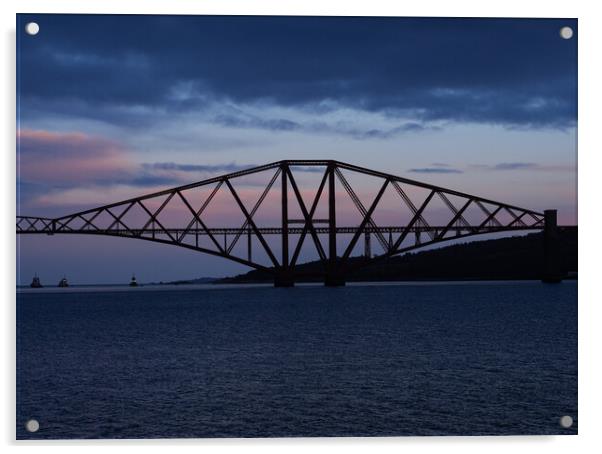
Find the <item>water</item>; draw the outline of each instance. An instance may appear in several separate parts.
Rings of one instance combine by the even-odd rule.
[[[566,282],[558,285],[503,282],[434,284],[361,285],[338,288],[303,286],[294,288],[193,286],[186,288],[103,288],[21,291],[17,297],[17,438],[285,437],[292,436],[357,436],[522,434],[576,434],[577,428],[577,283]],[[32,417],[41,422],[38,433],[26,433],[25,422]],[[571,415],[576,423],[568,430],[559,426],[560,416]]]

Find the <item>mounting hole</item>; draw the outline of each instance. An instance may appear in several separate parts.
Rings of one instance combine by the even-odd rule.
[[[38,23],[34,22],[30,22],[26,24],[25,28],[25,32],[30,35],[37,35],[39,31],[40,27],[39,27]]]
[[[38,421],[35,419],[31,419],[27,421],[25,426],[27,431],[31,433],[34,433],[38,431],[40,426]]]
[[[561,38],[562,38],[566,40],[571,39],[573,35],[573,29],[570,27],[566,26],[561,28],[559,33],[560,33]]]
[[[565,415],[566,416],[562,416],[559,421],[561,427],[566,429],[570,428],[573,424],[573,419],[571,416]]]

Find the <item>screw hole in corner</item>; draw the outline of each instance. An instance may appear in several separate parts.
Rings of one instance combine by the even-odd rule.
[[[572,38],[573,34],[573,30],[571,27],[567,26],[561,28],[559,33],[560,33],[561,38],[568,40]]]
[[[34,22],[30,22],[25,25],[25,32],[29,35],[34,36],[38,34],[40,29],[38,23]]]
[[[25,426],[27,431],[31,433],[34,433],[38,431],[40,427],[39,422],[35,419],[31,419],[27,421]]]

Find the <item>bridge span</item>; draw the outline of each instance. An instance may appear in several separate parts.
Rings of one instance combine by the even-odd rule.
[[[363,235],[364,265],[426,246],[478,235],[506,232],[537,230],[544,232],[542,281],[557,282],[561,280],[557,247],[558,229],[555,210],[540,212],[437,186],[337,161],[327,160],[284,160],[125,200],[53,218],[18,215],[16,221],[16,234],[68,234],[116,236],[150,241],[177,246],[229,259],[256,269],[266,270],[273,274],[275,286],[293,286],[295,281],[295,270],[304,244],[308,238],[324,267],[324,283],[330,286],[344,285],[351,268],[349,259],[358,248],[358,243]],[[213,225],[209,215],[213,204],[228,197],[228,218],[234,212],[241,218],[238,225]],[[357,210],[358,217],[354,225],[341,225],[337,220],[337,209],[344,196]],[[377,189],[366,204],[350,182],[352,174],[370,179]],[[387,214],[405,216],[404,220],[394,225],[377,222],[378,209],[383,209],[385,194],[388,200]],[[238,181],[251,179],[257,175],[264,175],[265,186],[258,186],[257,181],[251,181],[255,194],[244,194],[236,188]],[[317,187],[307,188],[298,183],[300,172],[318,175]],[[260,212],[267,207],[272,213],[267,226],[258,219]],[[272,225],[275,211],[280,225]],[[443,218],[445,222],[432,222]],[[324,213],[318,217],[318,209]]]

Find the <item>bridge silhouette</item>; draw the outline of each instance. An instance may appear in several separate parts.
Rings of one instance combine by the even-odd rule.
[[[540,230],[544,232],[542,281],[560,282],[556,209],[540,212],[437,186],[333,160],[284,160],[117,202],[54,218],[26,216],[16,216],[16,234],[63,234],[102,235],[130,238],[177,246],[228,259],[253,268],[273,273],[275,286],[293,286],[296,278],[296,268],[305,242],[313,246],[324,268],[324,284],[330,286],[344,285],[347,277],[354,269],[413,250],[444,242],[478,235],[516,231]],[[212,202],[228,197],[226,217],[235,225],[216,225],[208,216]],[[353,175],[375,182],[376,189],[366,204],[350,182]],[[344,197],[355,206],[357,219],[348,226],[337,222],[338,206]],[[385,194],[390,202],[386,207],[389,214],[402,214],[406,217],[392,225],[377,221],[376,214],[382,207]],[[298,183],[300,173],[317,176],[319,183],[308,189]],[[352,253],[359,248],[362,235],[365,260],[351,262]],[[258,212],[270,210],[269,220],[275,225],[258,222]],[[254,190],[243,192],[235,186],[243,179]],[[252,178],[263,175],[261,184]],[[325,213],[318,217],[318,208]],[[240,240],[246,236],[246,246]],[[235,214],[239,222],[231,220]],[[373,236],[378,243],[372,245]]]

